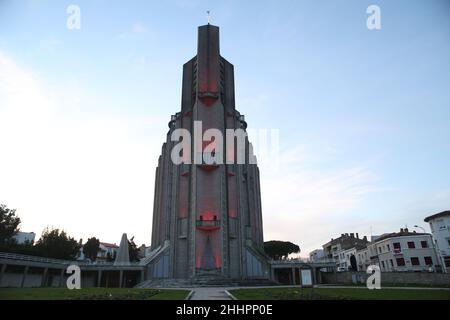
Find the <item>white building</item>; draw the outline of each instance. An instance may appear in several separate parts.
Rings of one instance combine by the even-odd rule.
[[[359,238],[359,234],[349,233],[351,234],[346,233],[340,235],[342,236],[336,239],[331,239],[331,241],[323,245],[323,248],[325,259],[334,260],[338,271],[347,271],[351,265],[350,260],[352,255],[355,255],[357,250],[366,247],[368,242],[367,237]]]
[[[100,242],[99,246],[99,250],[97,254],[97,261],[102,262],[107,262],[109,258],[110,259],[114,259],[117,253],[119,247],[115,244]],[[82,261],[87,259],[84,254],[83,249],[81,246],[77,259],[78,260]]]
[[[369,250],[368,246],[361,248],[356,251],[356,258],[358,271],[366,271],[369,266],[371,265],[371,261],[370,257]]]
[[[317,249],[311,252],[310,251],[309,257],[309,261],[312,262],[318,262],[325,259],[324,249]]]
[[[406,229],[400,229],[400,232],[381,235],[376,241],[368,246],[369,253],[371,262],[379,265],[382,271],[386,272],[393,271],[435,271],[440,269],[440,262],[435,251],[431,234],[411,232]]]
[[[13,240],[14,238],[18,244],[23,244],[27,242],[32,243],[34,242],[36,234],[33,232],[23,232],[19,231],[16,235],[13,236]]]
[[[102,261],[102,260],[105,261],[109,258],[113,259],[116,255],[119,248],[120,247],[115,244],[101,242],[99,248],[100,249],[97,256],[97,260]]]
[[[352,248],[347,249],[340,252],[339,256],[339,260],[338,270],[346,271],[350,271],[352,270],[351,265],[352,267],[351,262],[352,256],[354,256],[356,260],[356,251],[357,251],[356,247],[352,247]]]
[[[423,221],[429,223],[434,239],[438,253],[441,259],[441,264],[446,267],[447,272],[450,272],[450,211],[444,211],[428,217]]]

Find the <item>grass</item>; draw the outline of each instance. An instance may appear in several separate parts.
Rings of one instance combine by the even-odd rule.
[[[64,288],[0,288],[0,300],[182,300],[188,295],[189,291],[185,290],[166,290],[154,289],[114,288],[88,288],[77,290],[71,290]]]
[[[299,288],[271,288],[243,289],[229,290],[238,300],[329,300],[450,300],[450,290],[407,289],[392,289],[370,290],[366,288],[333,288],[305,288],[302,296],[302,290]]]
[[[402,283],[389,283],[383,282],[383,287],[405,287],[412,288],[416,287],[423,288],[450,288],[450,284],[440,284],[438,285],[430,283],[422,283],[424,284],[416,283],[410,283],[406,284]],[[366,283],[365,282],[363,283],[339,283],[331,284],[328,286],[358,287],[366,287]],[[321,286],[327,286],[325,285],[327,284],[323,285]]]

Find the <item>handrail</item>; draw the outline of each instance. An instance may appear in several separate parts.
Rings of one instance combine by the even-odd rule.
[[[0,258],[13,260],[17,260],[35,262],[49,263],[58,264],[69,265],[73,264],[78,265],[88,265],[92,266],[99,265],[114,265],[114,262],[92,262],[86,261],[68,260],[58,259],[42,257],[26,255],[11,253],[0,252]],[[139,262],[130,262],[130,265],[139,265]]]

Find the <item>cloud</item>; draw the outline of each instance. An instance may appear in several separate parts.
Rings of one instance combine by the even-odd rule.
[[[62,44],[61,40],[54,36],[48,36],[40,40],[38,50],[42,53],[46,53],[50,54],[55,52],[58,46]]]
[[[154,40],[156,36],[156,34],[154,31],[150,31],[147,26],[140,22],[134,22],[130,28],[130,29],[126,31],[119,34],[118,38],[122,40],[126,40],[137,39],[145,37],[146,39],[150,37]]]
[[[136,22],[136,24],[135,22],[132,28],[132,32],[136,34],[146,33],[147,32],[147,28],[141,23],[140,22]]]
[[[324,169],[325,165],[316,170],[312,164],[319,159],[323,160],[327,155],[316,153],[306,145],[298,145],[280,154],[278,173],[261,167],[262,203],[264,222],[265,240],[288,240],[298,243],[302,250],[302,256],[307,256],[308,252],[319,247],[336,233],[350,211],[359,207],[364,200],[365,196],[378,190],[376,186],[377,177],[367,168],[360,166]]]
[[[104,241],[119,242],[122,232],[128,232],[130,236],[135,235],[137,241],[149,243],[151,231],[154,175],[156,156],[160,150],[160,142],[151,145],[135,137],[144,130],[151,136],[159,132],[163,123],[160,119],[128,116],[115,117],[108,115],[86,116],[79,110],[77,118],[66,114],[75,105],[83,104],[86,109],[93,108],[88,99],[68,88],[61,92],[54,92],[36,74],[19,65],[5,53],[0,52],[0,146],[2,153],[0,160],[0,202],[17,209],[23,223],[21,229],[38,233],[48,225],[64,228],[76,237],[98,236]]]

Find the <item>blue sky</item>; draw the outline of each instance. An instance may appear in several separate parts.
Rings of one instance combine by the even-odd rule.
[[[450,208],[450,40],[450,4],[446,0],[350,1],[117,1],[0,1],[0,148],[10,156],[0,159],[0,202],[17,209],[23,221],[22,230],[39,232],[48,225],[64,228],[78,238],[96,236],[107,242],[119,242],[122,231],[135,236],[139,243],[150,243],[154,171],[171,114],[180,110],[182,64],[195,55],[197,26],[207,23],[205,10],[212,10],[212,23],[221,27],[221,54],[235,66],[236,106],[245,115],[250,128],[280,129],[280,166],[277,172],[261,166],[265,239],[285,239],[299,243],[304,255],[341,233],[356,232],[365,235],[391,232],[405,226],[422,225],[425,216]],[[382,30],[368,30],[366,9],[373,3],[381,8]],[[72,3],[81,8],[81,30],[68,30],[66,7]]]

